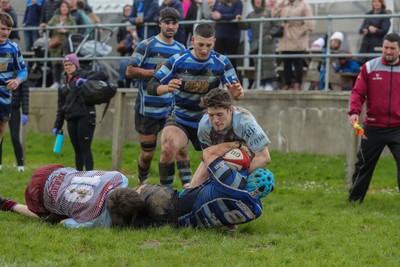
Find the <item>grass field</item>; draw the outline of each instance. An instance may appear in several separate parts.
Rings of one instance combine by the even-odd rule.
[[[269,168],[276,176],[275,191],[263,200],[265,211],[260,218],[245,225],[240,225],[238,231],[233,233],[218,229],[177,229],[167,227],[142,230],[96,229],[66,229],[60,226],[52,226],[12,213],[0,212],[0,266],[273,266],[400,266],[400,233],[399,194],[397,190],[396,167],[392,157],[382,158],[379,162],[366,198],[362,205],[346,202],[347,192],[345,177],[345,157],[271,152],[272,162]],[[17,173],[9,136],[5,141],[3,155],[3,169],[0,173],[0,194],[11,196],[16,200],[24,203],[24,190],[35,168],[50,163],[59,163],[74,167],[73,152],[68,140],[64,144],[63,152],[60,156],[52,154],[53,136],[29,133],[26,154],[26,169],[24,173]],[[131,187],[136,185],[136,163],[139,147],[137,143],[125,143],[122,170],[129,177]],[[93,146],[96,169],[111,169],[111,141],[95,140]],[[200,154],[191,150],[192,170],[199,163]],[[151,182],[157,183],[157,160],[153,161]],[[176,180],[175,186],[180,188],[180,183]]]

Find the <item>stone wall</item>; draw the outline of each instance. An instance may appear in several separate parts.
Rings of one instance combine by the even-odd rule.
[[[246,92],[244,100],[234,103],[244,107],[252,112],[271,140],[270,150],[276,150],[284,152],[305,152],[330,155],[346,154],[350,140],[353,135],[349,125],[347,113],[349,92],[303,92],[299,93],[275,91],[271,92],[251,90]],[[56,112],[57,98],[57,92],[52,89],[31,89],[30,100],[30,111],[29,122],[27,126],[29,131],[48,133],[52,132]],[[123,140],[137,141],[137,135],[134,129],[134,101],[138,91],[134,89],[125,89],[119,91],[125,95],[125,102],[123,110]],[[114,116],[116,112],[113,100],[102,123],[97,125],[94,138],[112,139],[112,130],[114,126]],[[100,120],[104,104],[98,107],[97,119]],[[66,130],[66,124],[63,129]]]

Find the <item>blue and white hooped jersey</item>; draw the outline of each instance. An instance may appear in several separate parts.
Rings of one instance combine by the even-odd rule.
[[[136,48],[129,62],[129,65],[146,69],[153,69],[156,71],[173,55],[185,50],[185,47],[176,41],[172,44],[167,44],[162,42],[155,36],[152,37],[140,42]],[[172,94],[167,94],[160,96],[153,96],[148,94],[146,90],[149,79],[139,79],[139,93],[136,99],[136,112],[138,112],[144,116],[157,119],[161,119],[170,114],[173,101]]]
[[[198,137],[202,147],[202,149],[224,142],[239,141],[243,141],[254,154],[260,151],[270,144],[270,141],[266,134],[254,117],[249,111],[241,107],[234,107],[232,123],[231,127],[222,132],[217,132],[214,128],[207,113],[204,114],[199,124],[198,133]]]
[[[0,44],[0,102],[4,104],[11,104],[11,91],[6,88],[7,86],[6,82],[10,79],[18,77],[21,81],[25,81],[27,77],[27,71],[26,66],[21,53],[19,46],[14,42],[8,39],[4,44]]]
[[[177,122],[196,129],[200,120],[205,110],[199,106],[200,98],[211,90],[219,87],[221,82],[225,85],[227,83],[231,83],[238,80],[235,70],[228,58],[213,51],[211,51],[209,58],[203,61],[196,59],[191,53],[192,48],[171,57],[157,72],[154,77],[164,85],[174,78],[182,80],[182,85],[174,96],[175,100],[173,111]]]
[[[185,189],[180,195],[179,201],[183,204],[191,205],[179,211],[178,218],[178,225],[182,227],[192,226],[195,227],[214,227],[227,226],[244,223],[254,220],[262,214],[262,202],[254,198],[245,190],[246,184],[246,174],[234,171],[219,157],[210,165],[208,170],[211,178],[204,184],[193,189]],[[194,205],[190,204],[194,201]]]

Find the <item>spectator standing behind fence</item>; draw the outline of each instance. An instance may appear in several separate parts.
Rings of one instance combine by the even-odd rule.
[[[202,19],[211,20],[211,14],[214,8],[215,2],[215,0],[203,0],[202,3]]]
[[[63,128],[64,118],[67,122],[67,129],[75,154],[75,165],[77,170],[83,171],[84,167],[86,171],[93,170],[94,163],[91,148],[96,122],[96,110],[94,105],[86,104],[81,95],[77,87],[81,81],[88,79],[108,81],[108,75],[101,71],[87,71],[80,69],[80,64],[78,58],[75,54],[69,54],[64,57],[63,62],[65,73],[61,84],[58,90],[58,108],[53,130],[53,134],[56,135]]]
[[[82,18],[83,24],[87,26],[86,28],[83,28],[84,32],[83,33],[85,36],[89,34],[89,40],[94,39],[94,32],[93,23],[89,16],[87,14],[84,9],[85,7],[85,2],[81,0],[80,0],[76,2],[77,11],[80,15]]]
[[[128,26],[120,26],[118,30],[116,37],[118,43],[117,47],[117,51],[121,57],[128,55],[130,56],[133,52],[132,46],[127,45],[127,37],[130,33],[128,30]],[[125,74],[126,70],[129,60],[128,58],[123,58],[120,60],[118,72],[119,73],[118,78],[118,88],[129,88],[131,83],[131,79],[127,79]],[[124,23],[128,22],[128,18],[131,12],[131,5],[128,4],[123,7],[122,17],[123,17],[120,23]],[[130,26],[133,27],[135,26]]]
[[[158,22],[157,20],[159,8],[158,0],[134,0],[133,3],[131,13],[129,17],[129,21],[134,25],[136,25],[139,38],[141,40],[157,35],[158,31],[157,26],[147,26],[147,36],[144,36],[145,32],[145,27],[142,25],[146,22]]]
[[[14,31],[13,29],[9,36],[10,39],[16,42],[19,42],[20,40],[19,32],[14,29],[18,27],[18,17],[16,12],[12,6],[10,5],[9,0],[0,0],[0,11],[6,13],[10,15],[13,20],[14,24],[13,25]]]
[[[223,21],[230,21],[235,19],[237,15],[241,15],[243,7],[241,0],[216,0],[213,11],[211,15],[212,20],[214,20],[218,22],[215,27],[216,29],[216,39],[215,46],[214,50],[219,53],[224,54],[232,55],[238,53],[241,32],[239,27],[237,23],[223,23]],[[231,62],[235,70],[237,65],[236,59],[231,59]]]
[[[372,17],[368,18],[365,18],[360,28],[359,33],[363,36],[359,53],[378,53],[375,49],[377,47],[381,47],[383,41],[383,37],[387,34],[389,29],[391,25],[390,18],[377,18]],[[367,15],[376,15],[392,13],[386,9],[385,0],[372,0],[372,10],[367,13]],[[358,61],[363,64],[372,58],[362,58]]]
[[[65,44],[68,40],[68,35],[72,33],[76,32],[76,29],[71,28],[65,29],[67,28],[60,28],[56,29],[50,29],[50,38],[57,36],[61,37],[61,42],[58,46],[53,48],[49,48],[50,56],[53,58],[62,58],[65,52],[64,50]],[[55,26],[69,26],[76,25],[74,20],[70,13],[70,9],[68,3],[64,1],[62,1],[59,6],[59,13],[53,16],[48,23],[42,25]],[[55,89],[59,88],[63,67],[60,60],[53,60],[52,63],[52,69],[53,83],[49,88]]]
[[[70,10],[70,14],[73,18],[77,26],[78,25],[85,25],[85,23],[81,15],[78,10],[77,5],[77,0],[64,0],[69,4]],[[77,32],[81,34],[85,34],[86,29],[84,28],[79,28],[78,30],[77,28]]]
[[[275,80],[277,76],[276,69],[276,60],[273,58],[263,58],[262,61],[261,80],[260,85],[262,90],[273,90],[275,86]],[[262,46],[262,55],[271,55],[275,54],[276,46],[275,42],[275,38],[271,36],[270,32],[274,26],[278,24],[278,22],[266,21],[268,22],[264,22],[263,28],[262,39],[263,37]],[[250,54],[258,54],[259,46],[260,33],[259,22],[245,22],[243,23],[239,23],[239,27],[242,29],[251,29],[252,35],[252,40],[250,46]],[[255,10],[247,15],[246,19],[265,18],[271,18],[271,9],[267,8],[265,4],[264,0],[251,0],[254,9]],[[257,59],[251,59],[256,66],[257,66]],[[239,20],[241,20],[241,14],[236,17]]]
[[[38,27],[40,23],[40,19],[41,15],[42,7],[45,1],[46,0],[28,0],[27,2],[27,6],[24,15],[24,17],[22,26],[25,27]],[[38,30],[25,30],[24,33],[26,51],[32,51],[32,47],[35,40],[38,39]]]
[[[55,12],[59,7],[61,2],[61,0],[45,0],[44,5],[43,3],[42,9],[40,21],[40,26],[43,27],[47,24],[50,19],[54,16]]]
[[[183,21],[184,19],[184,10],[182,4],[183,3],[179,0],[163,0],[163,1],[159,9],[159,11],[167,7],[171,7],[175,9],[179,12],[180,16],[180,21]],[[178,31],[174,38],[174,40],[175,40],[184,45],[186,44],[185,33],[185,25],[179,25]],[[156,20],[159,21],[159,18],[158,15]]]
[[[284,34],[282,38],[279,38],[278,49],[283,55],[302,54],[308,49],[309,43],[309,34],[314,28],[314,22],[311,20],[292,20],[284,22]],[[284,70],[283,74],[284,82],[283,90],[287,90],[291,88],[294,90],[301,90],[302,79],[303,75],[303,58],[290,57],[283,59],[284,66]],[[313,16],[311,8],[305,0],[283,0],[275,6],[274,13],[276,17],[286,18],[295,17],[302,17],[309,18]],[[294,83],[292,84],[293,76],[294,78]],[[294,66],[294,72],[292,71]]]
[[[399,59],[400,47],[400,36],[395,33],[390,33],[384,37],[382,48],[382,56],[372,59],[364,64],[358,77],[350,96],[350,107],[348,113],[350,117],[350,124],[359,123],[360,115],[364,104],[366,104],[366,114],[363,122],[366,138],[362,138],[352,179],[353,185],[349,192],[349,200],[362,202],[368,190],[369,186],[375,167],[384,148],[387,146],[393,155],[397,165],[397,175],[398,189],[400,189],[400,92],[399,88],[400,82],[400,63]]]
[[[124,40],[119,47],[119,52],[123,49],[126,53],[128,56],[132,55],[139,42],[139,38],[137,34],[136,27],[137,26],[131,25],[127,27],[127,33]],[[118,85],[119,87],[124,88],[130,88],[132,83],[134,86],[135,80],[127,78],[126,73],[129,61],[129,57],[127,57],[120,60],[119,68]]]
[[[197,5],[195,0],[180,0],[182,3],[184,14],[184,20],[187,21],[193,21],[197,20]],[[185,24],[184,27],[185,37],[185,41],[184,45],[189,48],[190,44],[191,37],[193,34],[193,29],[194,25],[192,24]]]
[[[9,122],[10,134],[16,160],[17,164],[17,169],[20,173],[24,171],[24,158],[22,145],[20,139],[21,113],[22,108],[22,125],[25,126],[28,121],[29,107],[29,82],[22,82],[16,90],[12,91],[12,100],[11,105],[12,107],[11,112],[11,116]],[[2,147],[4,139],[3,137],[0,144],[0,171],[2,168]]]

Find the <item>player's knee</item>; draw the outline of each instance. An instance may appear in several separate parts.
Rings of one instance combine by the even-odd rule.
[[[174,158],[177,150],[174,142],[172,141],[174,140],[167,140],[165,143],[164,141],[161,148],[162,154],[162,156],[165,158]]]
[[[156,148],[157,144],[157,141],[145,141],[140,143],[142,151],[145,152],[149,153],[150,152],[154,152]]]

